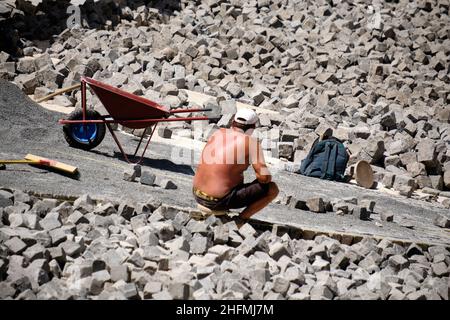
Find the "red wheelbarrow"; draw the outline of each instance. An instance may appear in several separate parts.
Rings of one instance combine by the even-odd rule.
[[[159,122],[209,120],[210,118],[203,116],[199,117],[169,118],[171,116],[178,113],[185,113],[211,111],[211,109],[200,108],[190,109],[179,109],[171,110],[152,101],[147,99],[124,91],[106,84],[84,76],[81,80],[82,110],[76,110],[69,115],[67,119],[60,120],[59,123],[63,125],[64,136],[69,145],[73,147],[88,150],[93,149],[101,143],[105,136],[106,128],[108,128],[126,161],[131,163],[110,124],[120,124],[125,127],[133,129],[144,129],[142,135],[134,153],[133,157],[135,157],[148,130],[150,130],[148,140],[140,158],[136,163],[140,163],[142,161],[150,141]],[[86,93],[87,83],[97,96],[109,113],[108,115],[100,115],[96,110],[86,108]]]

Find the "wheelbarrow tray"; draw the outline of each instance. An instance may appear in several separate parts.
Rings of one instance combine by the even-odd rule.
[[[195,117],[169,117],[178,113],[186,113],[210,111],[210,109],[201,108],[181,109],[172,110],[155,102],[93,79],[86,77],[82,77],[81,82],[82,108],[82,119],[63,119],[58,122],[64,125],[71,125],[85,127],[85,131],[89,131],[86,127],[93,124],[106,125],[126,160],[130,162],[121,145],[110,125],[111,123],[118,124],[133,129],[144,129],[139,143],[133,156],[135,156],[146,133],[148,128],[152,129],[146,146],[138,163],[141,162],[153,134],[156,128],[157,123],[161,122],[184,121],[209,120],[211,119],[205,116]],[[86,96],[86,92],[87,84],[102,103],[108,113],[96,119],[88,119],[87,115]]]
[[[145,128],[155,123],[150,121],[149,122],[141,121],[148,119],[167,119],[171,114],[169,109],[162,106],[157,103],[143,97],[132,94],[120,89],[93,79],[88,78],[84,78],[85,82],[89,85],[92,90],[97,96],[105,108],[108,112],[110,117],[114,119],[120,124],[133,129]],[[129,122],[133,120],[142,120],[138,122]]]

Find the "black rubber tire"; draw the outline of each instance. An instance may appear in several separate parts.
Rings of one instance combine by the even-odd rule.
[[[72,124],[65,124],[63,127],[64,137],[68,144],[72,147],[85,150],[90,150],[94,148],[100,144],[103,140],[105,135],[106,129],[106,125],[103,123],[95,123],[96,127],[97,133],[93,139],[85,143],[75,140],[72,134]],[[66,120],[83,120],[83,113],[81,109],[75,109],[72,113],[71,112]],[[102,119],[100,114],[96,111],[89,108],[86,112],[86,118],[89,120],[95,120]]]

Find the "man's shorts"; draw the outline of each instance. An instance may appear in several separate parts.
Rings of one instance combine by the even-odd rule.
[[[200,196],[194,192],[194,196],[196,200],[199,204],[208,208],[212,210],[222,210],[235,209],[247,207],[257,201],[261,199],[267,195],[269,188],[269,184],[263,184],[255,180],[253,182],[239,185],[234,188],[225,196],[220,199],[217,199],[217,201],[209,199]]]

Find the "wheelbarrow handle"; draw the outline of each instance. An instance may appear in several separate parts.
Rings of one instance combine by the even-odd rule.
[[[171,110],[170,112],[171,114],[180,113],[198,112],[211,111],[212,111],[212,108],[197,108],[193,109],[179,109]]]

